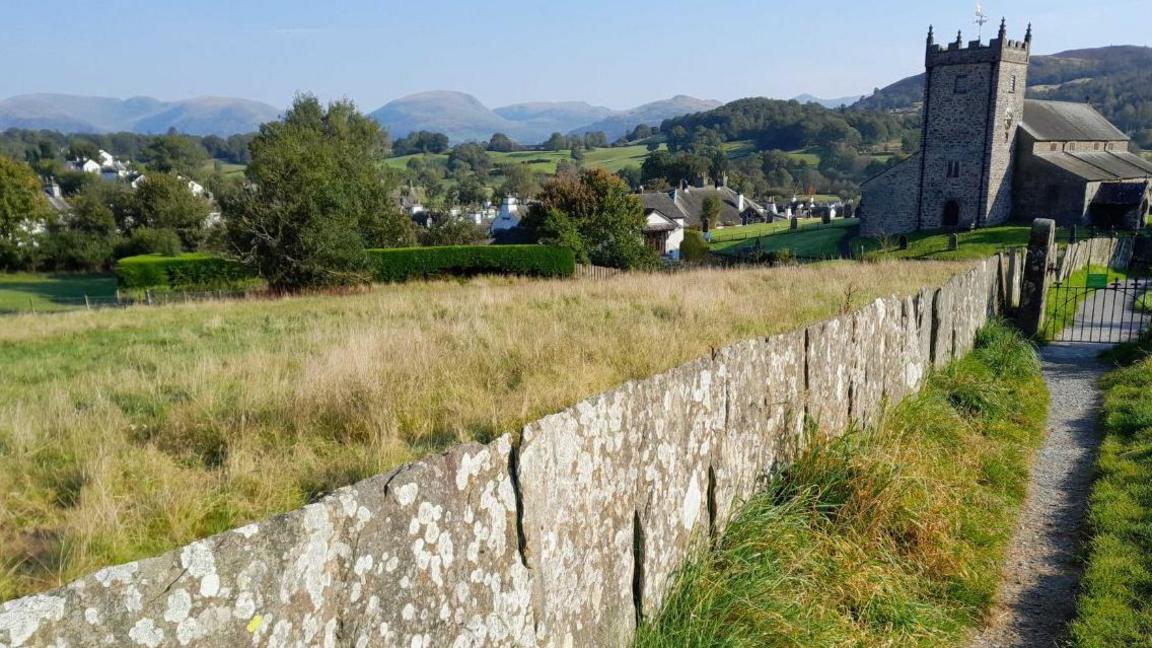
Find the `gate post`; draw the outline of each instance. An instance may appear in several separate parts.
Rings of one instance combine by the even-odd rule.
[[[1044,322],[1046,295],[1050,278],[1050,266],[1055,259],[1055,222],[1050,219],[1037,219],[1033,222],[1024,270],[1017,321],[1022,330],[1028,335],[1037,335],[1042,329]]]

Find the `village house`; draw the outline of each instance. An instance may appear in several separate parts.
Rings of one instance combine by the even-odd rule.
[[[525,208],[515,196],[505,196],[491,225],[492,234],[513,229],[517,227],[522,217]]]
[[[1061,227],[1075,224],[1135,229],[1143,226],[1152,188],[1152,164],[1130,151],[1130,139],[1088,104],[1024,99],[1032,40],[1031,26],[1022,42],[1008,39],[1003,21],[997,36],[985,45],[979,39],[965,44],[960,35],[946,46],[936,45],[931,27],[928,34],[921,151],[863,184],[860,209],[861,233],[867,236],[889,235],[927,229],[980,227],[1044,217],[1055,219]]]

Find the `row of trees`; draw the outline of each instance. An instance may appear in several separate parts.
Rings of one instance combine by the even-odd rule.
[[[171,254],[210,247],[218,231],[210,219],[213,207],[210,201],[190,192],[187,181],[171,173],[151,173],[133,189],[126,184],[96,182],[85,185],[69,199],[72,209],[68,214],[59,214],[51,209],[41,188],[41,180],[27,163],[0,156],[0,267],[8,271],[39,269],[86,271],[106,269],[118,257],[157,252]]]

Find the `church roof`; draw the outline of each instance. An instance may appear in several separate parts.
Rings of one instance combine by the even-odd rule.
[[[1118,129],[1090,105],[1081,103],[1027,99],[1025,103],[1022,125],[1037,141],[1112,141],[1129,140],[1128,136]]]
[[[1048,154],[1039,154],[1037,158],[1053,164],[1088,181],[1109,181],[1139,179],[1152,177],[1152,164],[1139,156],[1126,151],[1122,152],[1104,151],[1100,152],[1063,152]]]

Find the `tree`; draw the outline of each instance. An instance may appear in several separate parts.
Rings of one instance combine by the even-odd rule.
[[[102,270],[111,266],[117,246],[122,242],[114,213],[99,185],[91,185],[72,200],[72,211],[63,222],[54,224],[48,229],[47,254],[56,267],[62,269],[88,271]]]
[[[528,165],[518,164],[511,164],[500,167],[505,179],[497,191],[502,196],[514,196],[520,199],[527,199],[535,196],[540,189],[536,175]]]
[[[544,143],[543,148],[551,151],[557,151],[564,150],[568,145],[568,139],[562,134],[558,132],[554,132],[546,142]]]
[[[126,231],[142,228],[174,231],[180,238],[183,249],[191,251],[198,248],[204,238],[207,218],[212,209],[211,203],[205,198],[193,194],[187,180],[170,173],[151,173],[139,182],[127,205],[127,214],[122,217]]]
[[[204,162],[207,158],[207,151],[193,138],[177,134],[168,134],[155,138],[142,152],[142,158],[151,170],[163,173],[178,173],[188,175],[193,174]]]
[[[487,233],[484,228],[465,218],[448,216],[433,219],[428,229],[420,233],[419,239],[422,245],[430,246],[467,245],[480,243],[487,238]]]
[[[5,156],[0,156],[0,269],[21,269],[34,261],[38,225],[48,218],[50,209],[41,188],[41,184],[35,173],[27,164],[13,160]]]
[[[722,208],[722,204],[718,197],[713,194],[708,194],[703,200],[701,206],[701,211],[702,231],[706,233],[710,231],[713,226],[718,223]]]
[[[645,245],[642,232],[645,221],[642,204],[621,179],[603,169],[587,169],[576,174],[558,175],[548,181],[522,224],[541,242],[569,247],[581,262],[620,268],[641,267],[655,263],[655,253]]]
[[[365,248],[410,245],[414,240],[412,221],[402,214],[392,195],[399,180],[383,169],[384,136],[377,122],[361,114],[350,101],[338,101],[324,107],[314,95],[300,95],[281,121],[263,124],[250,146],[252,162],[245,173],[249,184],[241,190],[221,197],[229,247],[243,262],[256,270],[275,290],[292,291],[313,287],[362,283],[370,279]]]
[[[509,137],[505,134],[501,133],[495,133],[490,139],[487,148],[488,151],[497,152],[510,152],[518,150],[519,146]]]
[[[492,161],[484,146],[471,142],[458,145],[450,152],[448,163],[450,168],[455,171],[464,170],[470,170],[478,174],[486,175],[492,167]]]

